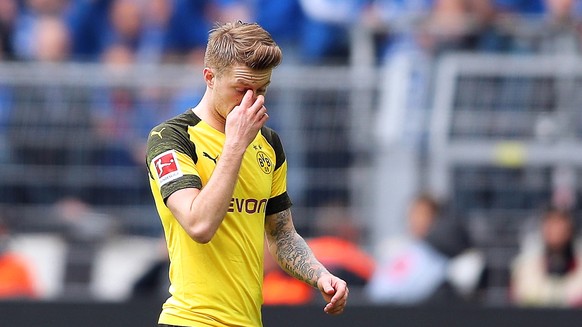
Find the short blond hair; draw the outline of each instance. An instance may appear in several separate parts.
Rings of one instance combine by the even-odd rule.
[[[255,23],[246,23],[239,21],[238,22],[217,24],[210,32],[204,59],[205,66],[215,70],[216,74],[220,74],[228,68],[234,65],[243,65],[256,70],[273,69],[281,63],[282,59],[282,51],[273,39],[270,34],[259,25]]]

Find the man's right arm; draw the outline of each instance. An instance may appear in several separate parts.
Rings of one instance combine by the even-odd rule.
[[[210,241],[225,217],[233,195],[243,157],[246,150],[268,118],[263,105],[265,99],[261,94],[254,100],[252,91],[248,91],[243,98],[240,105],[234,108],[227,116],[225,128],[225,141],[222,152],[214,170],[206,185],[202,189],[192,188],[187,188],[176,191],[167,198],[166,205],[192,239],[200,243],[206,243]]]
[[[230,150],[225,148],[207,184],[202,190],[195,188],[187,188],[176,191],[168,197],[166,204],[174,216],[192,239],[200,243],[206,243],[210,241],[224,218],[228,209],[235,187],[244,151],[234,149]]]

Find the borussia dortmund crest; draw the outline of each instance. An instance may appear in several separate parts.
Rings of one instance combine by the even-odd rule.
[[[273,164],[270,158],[262,151],[258,151],[256,156],[257,160],[259,166],[265,174],[269,174],[272,172],[273,168]]]

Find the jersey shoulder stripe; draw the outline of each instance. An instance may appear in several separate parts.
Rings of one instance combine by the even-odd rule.
[[[275,170],[279,168],[285,161],[286,159],[283,147],[279,137],[277,133],[272,129],[268,127],[264,126],[261,129],[261,133],[267,141],[273,148],[275,152],[276,159],[275,166]]]

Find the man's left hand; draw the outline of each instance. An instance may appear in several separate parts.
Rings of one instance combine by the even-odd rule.
[[[345,281],[331,274],[327,273],[321,276],[318,280],[317,285],[324,299],[327,303],[323,311],[331,315],[337,315],[343,313],[346,305],[349,292],[347,285]]]

